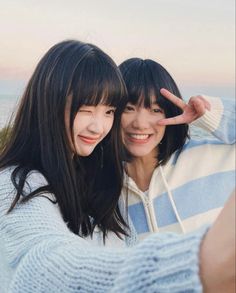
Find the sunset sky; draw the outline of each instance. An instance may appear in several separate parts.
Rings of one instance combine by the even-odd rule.
[[[6,1],[0,0],[1,7],[0,18],[0,94],[19,94],[30,76],[35,66],[44,53],[54,44],[62,40],[73,38],[93,43],[100,47],[114,59],[117,64],[130,57],[152,58],[167,68],[186,95],[191,94],[205,93],[211,95],[217,95],[234,96],[235,66],[235,0],[229,0],[115,0],[84,1],[78,0],[14,0]]]

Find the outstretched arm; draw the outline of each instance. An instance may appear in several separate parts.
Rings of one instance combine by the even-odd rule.
[[[0,225],[1,241],[4,247],[6,266],[11,275],[10,279],[11,283],[5,291],[17,293],[23,292],[27,293],[36,292],[136,292],[202,292],[202,286],[200,280],[201,276],[206,293],[217,292],[212,290],[215,282],[222,283],[222,292],[228,292],[224,290],[231,283],[218,267],[222,264],[226,273],[233,274],[227,270],[229,260],[228,256],[232,256],[232,250],[222,256],[227,260],[221,263],[223,246],[232,243],[231,229],[223,233],[225,226],[231,223],[233,204],[227,205],[226,210],[219,219],[215,226],[208,232],[210,236],[206,236],[201,246],[202,239],[206,233],[207,229],[202,229],[190,234],[180,235],[169,233],[152,235],[135,247],[122,249],[110,249],[106,247],[96,247],[69,231],[60,214],[58,207],[46,198],[39,196],[23,204],[18,204],[9,215],[5,213],[12,199],[13,186],[6,177],[0,175]],[[208,270],[212,263],[217,265],[214,270]],[[201,268],[199,273],[199,252],[200,246]],[[220,244],[216,245],[217,236]],[[207,254],[210,248],[212,254]],[[1,263],[0,268],[5,266]]]
[[[112,249],[105,247],[97,247],[71,232],[62,218],[58,207],[46,198],[39,196],[23,204],[18,204],[9,214],[5,214],[11,203],[13,186],[8,178],[0,174],[0,240],[3,244],[6,264],[6,270],[12,273],[10,277],[10,287],[4,291],[9,292],[19,293],[58,292],[136,292],[178,292],[187,290],[193,292],[201,292],[202,289],[198,272],[198,259],[200,242],[207,229],[202,229],[195,233],[183,236],[172,234],[158,234],[150,236],[147,240],[132,248]],[[0,263],[0,273],[4,264]],[[37,178],[41,174],[35,174]]]
[[[203,282],[204,292],[211,293],[231,293],[235,292],[236,276],[235,278],[236,273],[235,260],[236,260],[235,234],[235,192],[229,199],[221,213],[212,227],[207,234],[202,243],[200,253],[200,271],[202,282]]]

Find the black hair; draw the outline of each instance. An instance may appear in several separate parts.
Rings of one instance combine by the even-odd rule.
[[[126,102],[135,105],[143,105],[147,108],[151,108],[152,98],[155,95],[156,102],[161,108],[164,111],[166,118],[173,117],[182,113],[181,109],[161,95],[160,90],[161,88],[165,88],[181,99],[182,97],[176,83],[166,69],[158,63],[149,59],[143,60],[139,58],[132,58],[123,62],[119,67],[126,85],[128,93]],[[181,150],[188,136],[188,124],[182,124],[180,125],[173,125],[167,126],[164,136],[161,142],[158,146],[158,154],[157,163],[163,165],[167,162],[172,154],[177,150]]]
[[[94,45],[74,40],[67,40],[54,45],[42,58],[29,81],[22,98],[14,121],[12,125],[10,136],[0,156],[0,169],[13,165],[16,166],[12,174],[12,181],[17,191],[16,196],[9,210],[10,213],[23,194],[23,202],[43,193],[53,193],[60,208],[63,217],[69,228],[75,233],[82,236],[92,235],[96,225],[102,230],[104,242],[108,231],[113,231],[119,237],[127,234],[127,225],[120,212],[118,202],[122,187],[123,175],[121,160],[122,150],[120,128],[120,117],[123,110],[126,90],[122,77],[118,68],[110,57]],[[97,145],[92,155],[86,157],[72,156],[70,143],[65,124],[65,109],[70,98],[70,130],[72,134],[73,121],[79,108],[83,105],[93,105],[104,104],[116,107],[115,117],[112,129],[105,139]],[[28,174],[33,170],[38,170],[46,179],[48,184],[24,195],[24,189]]]

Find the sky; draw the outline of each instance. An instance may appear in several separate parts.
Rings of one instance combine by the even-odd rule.
[[[131,57],[151,58],[160,63],[169,71],[176,81],[185,96],[203,93],[210,95],[221,95],[234,97],[235,93],[235,0],[229,0],[100,0],[40,0],[0,0],[0,94],[21,94],[37,63],[46,51],[56,43],[66,39],[77,39],[97,45],[113,58],[117,64]]]

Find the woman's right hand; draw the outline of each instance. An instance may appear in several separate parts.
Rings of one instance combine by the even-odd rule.
[[[225,206],[218,217],[216,221],[206,235],[202,243],[200,251],[200,274],[203,284],[204,292],[209,293],[235,293],[235,283],[236,279],[235,274],[235,237],[235,191],[226,203]]]
[[[163,88],[159,91],[163,96],[178,107],[183,111],[183,113],[177,116],[169,118],[160,119],[158,122],[159,125],[170,125],[183,124],[187,124],[191,123],[205,114],[206,110],[210,111],[211,106],[209,102],[202,96],[201,95],[193,96],[189,99],[188,103],[187,103],[167,90]]]

